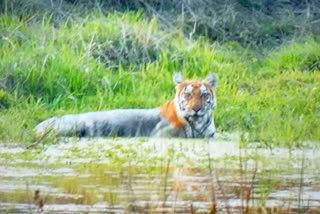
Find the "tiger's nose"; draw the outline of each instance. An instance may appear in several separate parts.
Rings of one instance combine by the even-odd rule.
[[[201,110],[201,106],[199,105],[195,106],[191,109],[194,110],[196,113]]]

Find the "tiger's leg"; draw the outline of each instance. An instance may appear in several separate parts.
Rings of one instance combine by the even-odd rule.
[[[151,136],[156,137],[179,137],[184,138],[188,137],[186,134],[185,129],[183,128],[173,128],[170,123],[165,120],[161,120],[157,125],[152,132]]]

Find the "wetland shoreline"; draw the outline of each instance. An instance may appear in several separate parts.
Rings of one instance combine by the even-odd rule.
[[[37,206],[33,199],[34,190],[39,190],[44,201],[44,212],[57,213],[63,212],[72,213],[97,213],[101,212],[116,213],[137,212],[141,213],[160,212],[190,213],[192,208],[196,214],[210,212],[214,201],[215,207],[219,213],[239,213],[247,208],[252,213],[264,210],[286,210],[295,213],[319,208],[320,204],[320,157],[319,150],[314,148],[296,149],[280,148],[258,148],[263,145],[250,144],[245,147],[237,143],[236,139],[219,139],[208,142],[204,140],[166,139],[80,139],[68,138],[58,143],[30,150],[19,147],[7,147],[1,144],[0,161],[0,202],[1,212],[9,213],[14,212],[21,213],[35,210]],[[208,150],[210,161],[209,165]]]

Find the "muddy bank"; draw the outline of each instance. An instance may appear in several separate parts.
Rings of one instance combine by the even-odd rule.
[[[0,213],[31,213],[40,208],[46,213],[124,213],[132,212],[141,213],[206,213],[214,208],[219,213],[241,213],[241,210],[252,213],[270,212],[277,213],[287,211],[293,213],[306,212],[311,209],[316,210],[320,205],[320,150],[311,146],[301,149],[276,148],[270,149],[257,143],[244,146],[239,144],[239,138],[221,137],[214,141],[171,139],[64,139],[57,144],[41,146],[32,150],[19,147],[9,147],[4,144],[0,145]],[[40,190],[40,196],[35,198],[35,190]]]

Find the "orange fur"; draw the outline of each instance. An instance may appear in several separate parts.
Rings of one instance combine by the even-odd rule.
[[[183,120],[177,115],[175,105],[173,100],[169,101],[160,106],[160,112],[161,116],[167,119],[171,124],[174,128],[182,128],[184,125]]]

